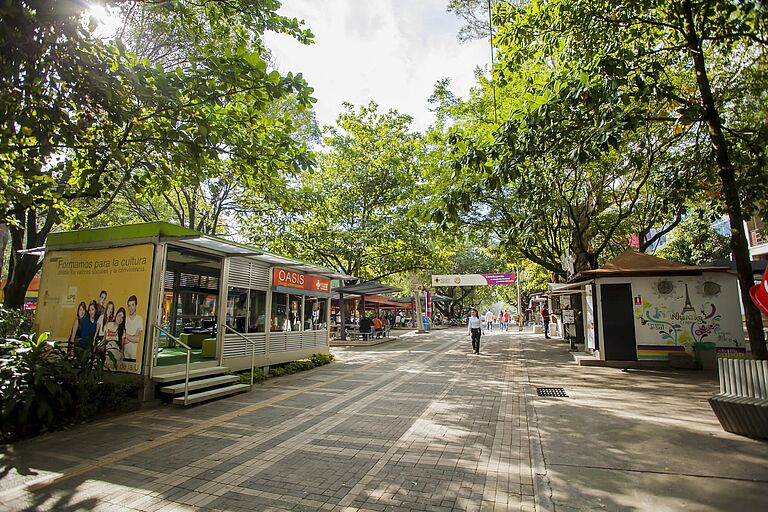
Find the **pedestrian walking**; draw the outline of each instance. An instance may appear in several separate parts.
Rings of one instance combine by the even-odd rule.
[[[546,339],[550,339],[549,332],[550,314],[546,305],[544,305],[541,310],[540,313],[542,320],[545,337]]]
[[[489,309],[485,315],[485,320],[487,324],[487,329],[490,333],[493,329],[494,315],[490,309]],[[474,311],[477,312],[477,310]]]
[[[472,346],[474,354],[479,354],[480,344],[480,340],[482,332],[482,321],[480,320],[478,310],[472,307],[468,321],[468,334],[471,336]],[[492,325],[493,319],[491,318],[490,324]],[[489,309],[488,314],[492,315]]]

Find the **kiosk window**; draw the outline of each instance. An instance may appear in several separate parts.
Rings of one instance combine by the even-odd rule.
[[[288,297],[285,293],[273,293],[272,302],[272,309],[271,314],[272,322],[270,330],[273,331],[281,331],[290,330],[290,324],[287,323]]]
[[[311,298],[307,297],[305,301],[304,330],[318,330],[326,328],[326,314],[327,300],[320,298]]]
[[[248,332],[265,332],[266,314],[266,292],[262,291],[251,290],[250,293],[249,321]]]
[[[226,322],[229,327],[240,333],[246,333],[246,322],[248,310],[248,289],[230,287],[228,290],[227,307]]]

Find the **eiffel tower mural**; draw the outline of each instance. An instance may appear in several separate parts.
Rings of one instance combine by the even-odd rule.
[[[685,304],[682,310],[683,313],[694,312],[695,312],[695,310],[692,305],[689,296],[688,285],[686,282],[685,287]]]

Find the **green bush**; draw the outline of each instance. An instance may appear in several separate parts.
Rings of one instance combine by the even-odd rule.
[[[16,309],[7,309],[0,307],[0,339],[13,338],[19,338],[23,335],[31,332],[32,326],[32,315],[28,312]]]
[[[267,378],[263,371],[257,367],[252,368],[253,374],[253,379],[254,383],[263,382]],[[241,384],[250,384],[251,380],[251,374],[246,371],[245,373],[240,373],[239,375]]]
[[[334,360],[334,356],[329,354],[314,354],[308,359],[304,359],[270,367],[270,375],[274,377],[301,372],[301,371],[310,370],[318,366],[328,364]]]
[[[332,354],[317,353],[312,355],[310,359],[313,362],[315,366],[320,366],[331,363],[335,358]]]
[[[48,341],[47,334],[35,335],[22,335],[19,339],[5,338],[0,346],[0,437],[6,441],[32,436],[47,431],[91,419],[109,412],[124,410],[131,394],[135,394],[135,389],[128,386],[102,381],[104,361],[90,350],[79,351],[75,358],[68,358],[66,354],[58,345]]]
[[[23,437],[47,430],[59,424],[67,423],[76,408],[70,388],[76,371],[60,348],[47,341],[47,334],[36,337],[24,335],[18,339],[6,339],[0,349],[0,398],[2,402],[2,415],[1,432],[4,439]]]

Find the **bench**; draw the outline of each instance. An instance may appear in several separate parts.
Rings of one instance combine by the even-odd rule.
[[[730,358],[719,358],[718,363],[720,393],[710,398],[709,403],[725,431],[759,439],[768,439],[768,361]]]

